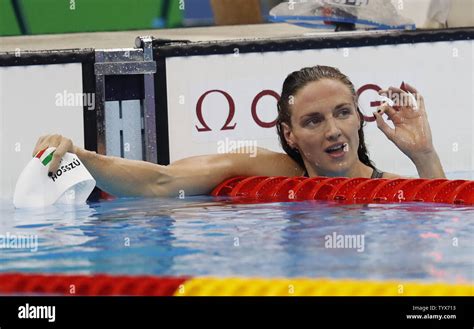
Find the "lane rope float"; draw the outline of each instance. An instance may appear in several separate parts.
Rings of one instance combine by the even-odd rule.
[[[310,278],[256,278],[234,277],[225,278],[213,277],[171,277],[107,275],[103,274],[93,275],[75,275],[4,273],[0,276],[0,295],[24,295],[93,296],[473,296],[474,286],[468,283],[457,284],[432,282],[426,283],[411,281],[399,281],[391,280],[385,281],[369,280]]]
[[[237,197],[243,202],[278,202],[312,200],[339,201],[345,203],[387,203],[410,202],[428,202],[467,205],[474,205],[474,181],[466,180],[431,179],[388,179],[350,178],[339,177],[335,178],[323,177],[277,177],[255,176],[249,177],[239,176],[225,180],[212,191],[211,196]]]

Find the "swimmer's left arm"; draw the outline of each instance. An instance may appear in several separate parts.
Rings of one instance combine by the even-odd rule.
[[[420,178],[446,178],[441,162],[432,142],[431,130],[429,124],[425,108],[423,96],[413,87],[404,83],[401,88],[391,87],[387,90],[382,90],[378,93],[388,96],[395,102],[393,106],[384,103],[374,115],[376,119],[378,128],[405,154],[412,160],[416,167]],[[394,128],[392,128],[386,123],[382,117],[384,112],[394,124]]]
[[[420,178],[446,178],[441,162],[437,153],[433,149],[433,152],[429,154],[424,154],[416,156],[416,158],[412,159],[417,169]]]

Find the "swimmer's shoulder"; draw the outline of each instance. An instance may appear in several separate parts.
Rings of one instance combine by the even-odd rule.
[[[264,148],[258,147],[255,155],[253,158],[248,154],[238,156],[237,163],[233,164],[241,170],[245,170],[240,174],[244,174],[256,176],[299,176],[303,175],[304,171],[294,160],[285,153],[272,151]]]
[[[390,179],[401,178],[405,178],[405,177],[395,174],[387,172],[383,172],[383,174],[382,178]]]

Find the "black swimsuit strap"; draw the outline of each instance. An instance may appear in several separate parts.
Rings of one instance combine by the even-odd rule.
[[[379,171],[378,169],[374,168],[371,176],[372,180],[374,178],[382,178],[383,176],[383,172]],[[307,170],[305,170],[303,176],[305,177],[309,177]]]
[[[383,172],[379,171],[378,169],[374,168],[372,174],[371,178],[373,179],[374,178],[382,178],[383,176]]]

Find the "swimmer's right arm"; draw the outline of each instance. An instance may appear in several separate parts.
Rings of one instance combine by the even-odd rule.
[[[270,151],[262,148],[258,148],[256,154],[242,153],[233,153],[197,156],[186,158],[175,162],[167,166],[165,170],[166,174],[162,176],[163,180],[158,182],[155,186],[160,190],[161,185],[165,187],[167,192],[171,191],[172,195],[184,194],[187,195],[195,195],[208,194],[220,183],[226,179],[237,176],[299,176],[303,175],[303,169],[299,166],[289,157],[285,154]],[[164,193],[159,190],[158,194]]]
[[[67,152],[75,153],[85,165],[95,179],[99,188],[110,194],[120,197],[148,197],[171,196],[208,194],[216,186],[225,179],[238,175],[251,176],[261,175],[266,176],[291,176],[302,175],[303,171],[298,165],[285,154],[274,152],[259,148],[255,157],[241,153],[198,156],[183,159],[166,166],[159,165],[144,161],[125,159],[118,157],[101,155],[74,145],[71,140],[60,135],[46,135],[39,139],[32,155],[47,147],[57,147],[48,171],[54,172],[58,168],[60,159]]]

